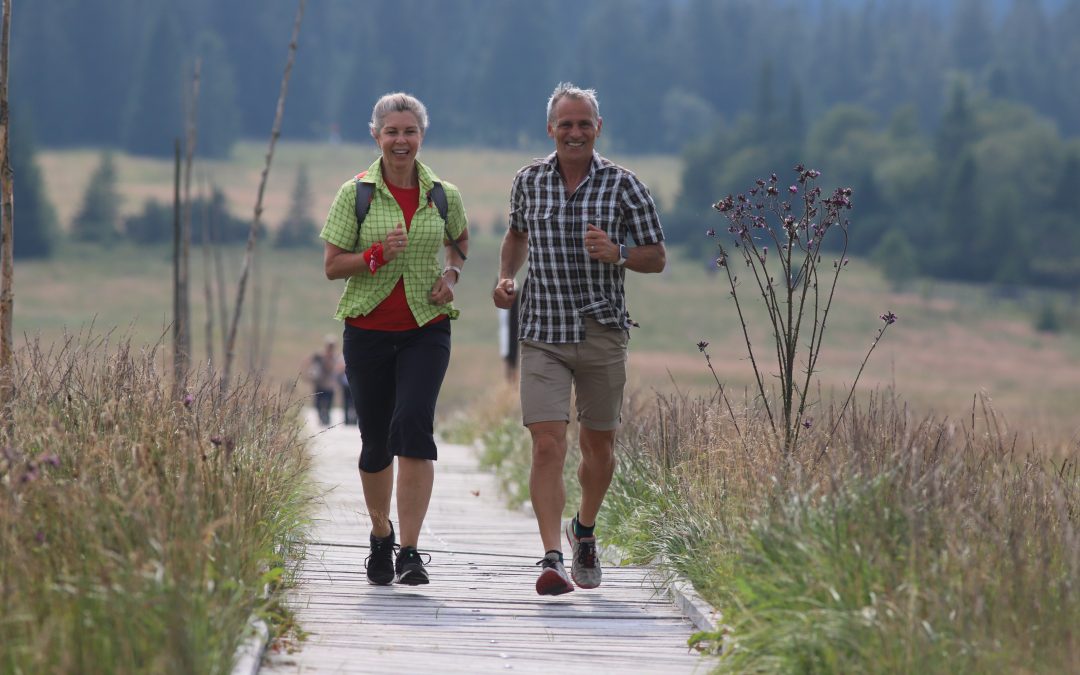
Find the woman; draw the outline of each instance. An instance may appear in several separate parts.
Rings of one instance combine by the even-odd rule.
[[[343,185],[337,193],[320,236],[325,240],[324,268],[328,279],[347,279],[335,316],[345,321],[343,353],[362,438],[359,466],[365,502],[371,519],[370,554],[365,561],[369,583],[384,585],[395,581],[413,586],[430,582],[416,546],[432,492],[436,454],[433,432],[435,406],[450,356],[450,322],[458,313],[451,303],[467,250],[467,223],[458,189],[449,183],[441,183],[447,203],[445,222],[431,195],[441,180],[417,158],[428,124],[427,110],[419,100],[402,92],[385,95],[375,104],[369,128],[381,155],[366,171]],[[397,544],[389,513],[394,484],[393,458],[398,457],[397,506],[401,541],[396,561],[392,559]],[[358,227],[356,210],[357,181],[371,184],[360,188],[371,195],[369,209]],[[445,248],[445,268],[438,261],[438,248]]]

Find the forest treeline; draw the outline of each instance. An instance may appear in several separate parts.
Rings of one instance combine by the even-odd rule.
[[[753,108],[757,77],[765,64],[772,64],[775,90],[796,95],[808,121],[839,103],[855,103],[883,115],[913,104],[925,129],[934,127],[942,111],[951,73],[964,72],[998,96],[1025,102],[1072,136],[1080,130],[1080,88],[1066,85],[1080,80],[1080,3],[1072,0],[663,0],[321,0],[307,4],[283,134],[292,138],[325,138],[337,128],[346,139],[364,139],[372,98],[389,90],[410,90],[431,106],[439,143],[512,145],[543,138],[542,100],[558,80],[570,80],[599,89],[603,105],[614,113],[605,131],[619,150],[671,152],[721,119],[730,121]],[[203,154],[222,155],[237,137],[266,137],[272,119],[295,3],[258,0],[53,0],[19,3],[13,22],[11,95],[33,114],[41,145],[106,145],[142,154],[172,155],[172,138],[182,126],[184,95],[195,58],[203,60],[199,148]]]
[[[567,79],[600,90],[606,148],[621,152],[682,152],[687,161],[680,203],[664,205],[673,241],[691,241],[712,222],[708,206],[727,193],[745,189],[754,177],[802,161],[855,188],[858,228],[851,240],[857,253],[892,247],[909,253],[921,273],[966,279],[1069,284],[1080,274],[1080,264],[1062,258],[1076,210],[1080,88],[1066,84],[1080,81],[1080,0],[815,0],[454,0],[322,0],[308,4],[282,132],[291,139],[363,139],[372,100],[384,91],[402,89],[418,94],[432,108],[432,137],[442,144],[516,147],[544,142],[543,103],[555,82]],[[32,118],[36,143],[47,147],[102,146],[139,154],[168,156],[180,132],[194,60],[201,59],[198,154],[223,157],[239,137],[265,138],[271,122],[295,4],[254,0],[188,0],[54,0],[20,4],[13,23],[11,88],[16,128],[22,115]]]

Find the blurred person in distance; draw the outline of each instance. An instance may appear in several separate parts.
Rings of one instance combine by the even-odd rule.
[[[324,427],[330,425],[330,417],[333,401],[336,378],[334,374],[338,357],[336,350],[336,340],[332,334],[324,336],[324,346],[322,352],[316,352],[309,358],[306,372],[308,380],[312,383],[314,391],[314,403],[320,423]]]

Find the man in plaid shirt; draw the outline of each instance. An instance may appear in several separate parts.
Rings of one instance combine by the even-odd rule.
[[[582,496],[577,515],[566,524],[565,533],[572,552],[571,576],[579,588],[596,588],[602,580],[593,527],[615,468],[614,443],[622,406],[630,318],[625,304],[624,271],[660,273],[667,263],[662,228],[649,190],[633,173],[605,159],[593,150],[603,127],[595,91],[560,82],[547,103],[547,130],[555,145],[555,152],[520,169],[515,178],[511,194],[509,227],[502,243],[499,280],[492,294],[497,307],[510,308],[516,292],[514,277],[526,260],[529,264],[520,310],[522,420],[532,437],[531,498],[545,552],[535,589],[542,595],[557,595],[575,590],[564,568],[560,534],[565,495],[562,473],[566,454],[571,388],[575,389],[581,460],[578,473]]]

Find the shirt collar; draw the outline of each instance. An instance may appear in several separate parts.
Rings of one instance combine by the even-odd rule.
[[[440,182],[438,177],[428,166],[416,159],[419,186],[422,194],[427,194],[432,188],[435,182]],[[376,186],[385,188],[385,183],[381,171],[381,158],[376,158],[372,164],[370,165],[361,181],[375,184]]]
[[[600,155],[594,150],[592,154],[589,171],[587,176],[591,177],[595,173],[613,166],[613,163]],[[557,152],[553,152],[544,159],[543,163],[547,165],[548,170],[557,172],[559,168]]]

